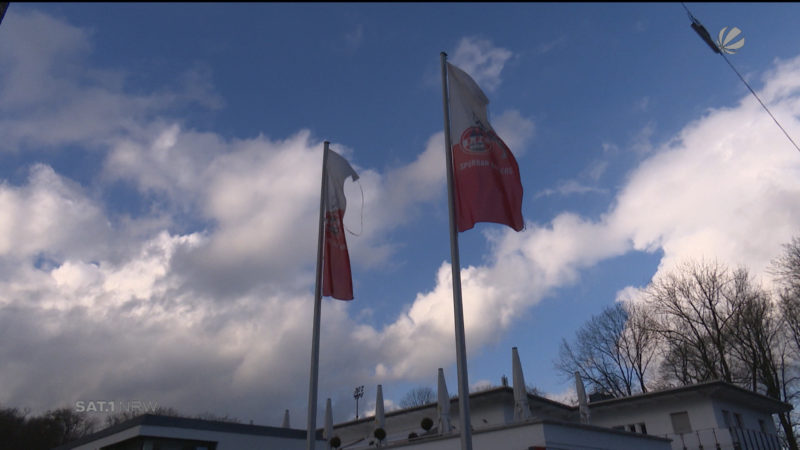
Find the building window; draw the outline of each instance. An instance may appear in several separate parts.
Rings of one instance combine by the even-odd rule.
[[[722,410],[723,417],[725,426],[730,429],[733,425],[731,421],[731,419],[730,412],[726,410]]]
[[[636,429],[635,424],[629,424],[628,427],[628,431],[635,433],[636,431]]]
[[[744,427],[742,419],[742,416],[738,413],[734,413],[734,416],[736,420],[736,426],[743,429]]]
[[[677,434],[682,434],[691,432],[692,430],[689,419],[688,412],[684,411],[682,412],[671,413],[670,415],[673,428],[673,432]]]
[[[647,434],[647,430],[646,426],[644,422],[638,424],[640,433],[645,435]]]
[[[767,432],[766,428],[765,421],[761,419],[758,420],[759,426],[759,428],[762,433],[766,434]]]

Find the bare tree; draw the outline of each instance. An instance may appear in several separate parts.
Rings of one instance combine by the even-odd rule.
[[[62,408],[49,411],[43,416],[45,420],[49,421],[57,434],[59,442],[66,443],[87,435],[93,432],[96,426],[95,420],[89,415],[77,413],[72,408]]]
[[[784,343],[781,366],[783,386],[782,398],[795,406],[794,411],[788,416],[791,421],[793,436],[790,437],[783,416],[781,422],[787,442],[792,449],[797,449],[798,445],[796,441],[800,419],[798,415],[798,403],[800,403],[800,381],[797,377],[800,369],[800,238],[794,237],[792,241],[784,245],[783,252],[774,260],[770,269],[778,285],[778,303],[783,332]]]
[[[740,363],[747,377],[741,384],[747,386],[754,391],[785,402],[790,401],[795,392],[795,381],[791,376],[787,376],[786,357],[787,345],[784,322],[770,295],[760,288],[756,288],[747,278],[745,274],[739,274],[736,281],[738,294],[735,301],[739,302],[734,327],[735,332],[731,336],[733,358]],[[778,413],[778,418],[789,449],[798,449],[790,413]]]
[[[80,438],[93,432],[95,425],[93,418],[87,415],[78,413],[69,408],[64,408],[48,411],[39,416],[28,416],[28,413],[14,408],[1,408],[0,413],[0,444],[4,450],[47,450]]]
[[[754,282],[745,268],[730,270],[720,263],[688,262],[651,283],[646,290],[649,303],[655,313],[656,328],[663,340],[664,360],[661,365],[662,375],[667,379],[683,385],[719,379],[744,387],[782,401],[790,401],[794,392],[794,380],[788,375],[786,361],[785,323],[768,292]],[[798,449],[791,416],[787,413],[777,415],[789,449]]]
[[[655,334],[651,329],[646,327],[646,317],[639,308],[631,304],[616,303],[592,318],[577,331],[575,339],[572,343],[562,340],[559,357],[555,364],[556,368],[566,376],[571,378],[577,370],[590,390],[619,397],[647,391],[646,377],[656,343]]]
[[[782,317],[786,322],[787,335],[793,347],[795,358],[800,360],[800,238],[796,237],[789,243],[784,245],[784,252],[772,262],[771,271],[780,287],[779,294]]]
[[[630,302],[623,305],[628,315],[628,322],[619,342],[620,347],[625,356],[625,360],[632,368],[640,392],[644,393],[648,391],[646,379],[650,373],[650,366],[655,357],[659,342],[655,324],[649,314],[649,310],[642,304]]]
[[[150,414],[173,417],[188,417],[171,407],[162,407],[160,406],[150,411],[145,412],[141,410],[123,410],[107,416],[104,423],[109,427],[146,414]]]
[[[399,403],[401,407],[408,408],[428,404],[436,401],[436,394],[432,388],[428,387],[424,387],[420,386],[413,389],[406,393],[401,399]]]
[[[734,378],[729,359],[730,336],[735,318],[737,303],[730,301],[735,295],[735,287],[729,269],[718,263],[686,262],[677,269],[653,281],[645,290],[648,303],[655,314],[656,328],[665,345],[665,360],[670,368],[666,374],[673,376],[682,385],[718,379],[733,383]]]

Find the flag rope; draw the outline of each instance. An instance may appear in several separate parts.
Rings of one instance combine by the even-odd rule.
[[[350,228],[345,227],[345,230],[349,233],[354,236],[360,236],[363,232],[363,220],[364,204],[365,204],[363,188],[359,180],[355,181],[359,186],[361,193],[361,210],[360,219],[361,223],[360,224],[361,228],[359,232],[360,233],[355,233],[349,229]]]

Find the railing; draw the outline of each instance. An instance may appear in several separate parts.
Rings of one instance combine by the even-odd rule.
[[[781,450],[781,443],[777,436],[753,430],[732,427],[730,428],[712,428],[697,430],[681,434],[668,434],[663,436],[672,440],[672,450]]]

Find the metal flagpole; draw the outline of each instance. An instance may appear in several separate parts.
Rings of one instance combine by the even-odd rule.
[[[322,170],[322,180],[321,185],[318,240],[316,271],[315,294],[310,372],[307,429],[307,450],[315,450],[316,434],[317,391],[318,385],[320,328],[322,270],[325,208],[325,200],[327,188],[326,177],[327,160],[329,147],[329,142],[325,140]]]
[[[459,409],[461,446],[462,450],[472,450],[471,427],[469,408],[469,393],[464,324],[461,289],[460,266],[457,227],[456,222],[451,139],[447,82],[446,52],[440,54],[441,64],[444,113],[444,125],[448,197],[450,232],[452,279],[454,310],[458,381]]]

